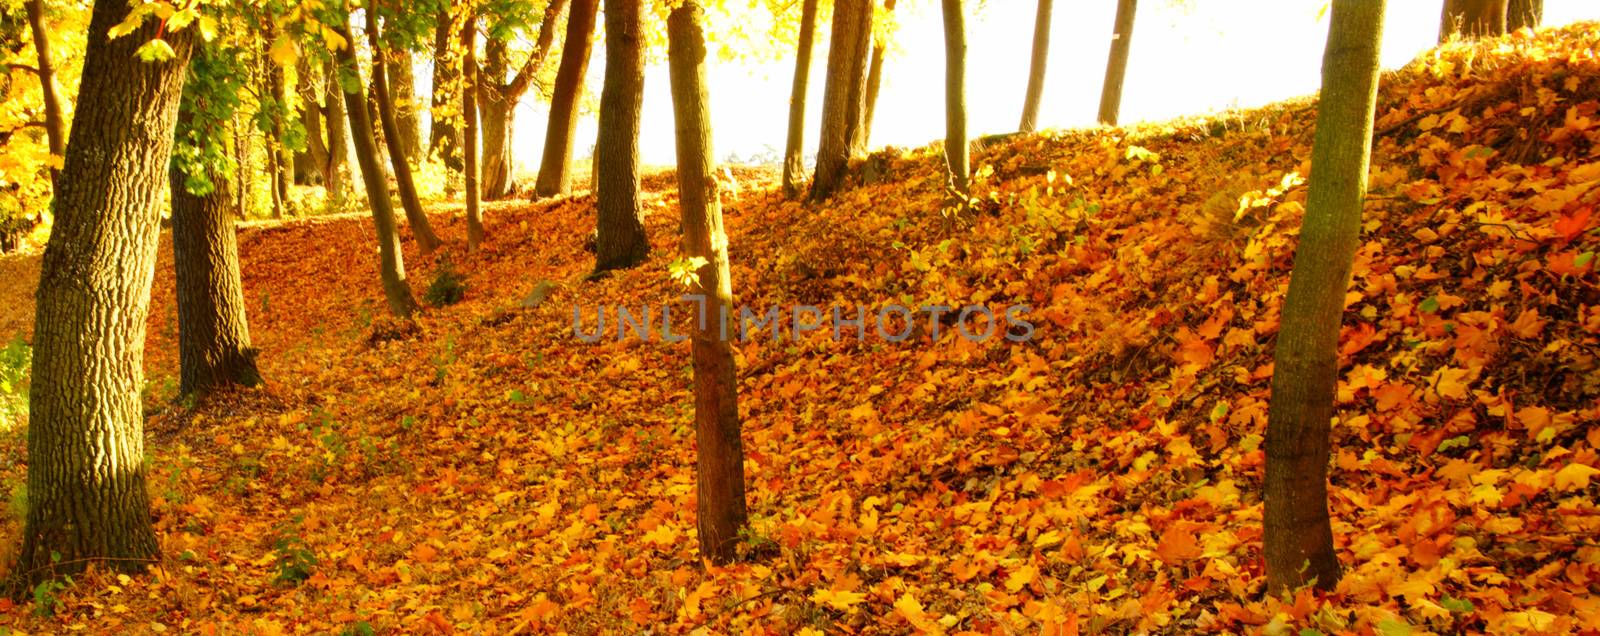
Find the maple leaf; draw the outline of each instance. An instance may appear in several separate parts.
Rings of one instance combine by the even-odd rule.
[[[857,592],[819,589],[814,591],[810,598],[814,602],[827,605],[837,610],[848,611],[865,599],[867,595]]]
[[[1600,470],[1580,463],[1571,463],[1556,472],[1554,476],[1554,484],[1557,489],[1568,491],[1587,488],[1590,482],[1590,478],[1597,474],[1600,474]]]

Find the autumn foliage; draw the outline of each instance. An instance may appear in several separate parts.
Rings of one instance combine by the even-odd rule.
[[[572,335],[573,307],[662,305],[683,291],[667,272],[678,245],[676,198],[669,186],[643,194],[652,260],[595,282],[580,228],[594,223],[592,197],[495,206],[482,250],[468,254],[459,210],[434,210],[452,269],[467,279],[463,302],[422,312],[414,327],[388,321],[372,271],[373,229],[361,217],[331,217],[241,230],[244,291],[267,388],[219,394],[194,407],[171,403],[178,358],[170,249],[164,244],[148,332],[150,485],[165,562],[146,579],[95,571],[52,594],[53,618],[14,605],[0,623],[25,631],[170,629],[189,634],[379,632],[956,633],[1302,632],[1574,633],[1599,625],[1600,281],[1594,256],[1600,244],[1600,28],[1582,25],[1443,47],[1382,78],[1366,221],[1345,316],[1330,502],[1343,577],[1335,593],[1263,597],[1260,486],[1272,346],[1305,197],[1314,107],[1308,100],[1170,124],[1016,136],[975,151],[971,213],[948,209],[939,147],[877,155],[879,178],[847,185],[825,208],[785,200],[773,175],[743,172],[725,204],[737,301],[750,306],[1031,305],[1033,340],[966,342],[947,327],[937,342],[832,341],[825,329],[796,341],[737,343],[751,529],[733,566],[704,569],[695,546],[694,451],[687,344],[632,340],[583,343]],[[25,332],[33,259],[0,260],[1,326]],[[0,479],[22,479],[22,439],[4,436]],[[421,258],[405,240],[414,280],[429,280],[444,261]]]

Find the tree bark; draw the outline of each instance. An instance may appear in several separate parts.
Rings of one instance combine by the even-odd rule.
[[[799,198],[804,177],[804,131],[809,75],[814,45],[816,16],[818,9],[818,0],[803,0],[795,70],[791,95],[783,175],[783,188],[787,199]]]
[[[1134,28],[1138,0],[1118,0],[1118,7],[1099,109],[1098,121],[1107,125],[1117,126],[1124,82]]]
[[[535,189],[538,196],[546,197],[569,193],[571,186],[570,162],[577,121],[577,108],[583,89],[583,81],[591,51],[598,0],[574,0],[569,17],[562,57],[553,89],[545,144]]]
[[[64,156],[66,140],[66,132],[60,99],[55,86],[55,74],[47,30],[44,25],[43,10],[43,0],[27,0],[25,6],[37,57],[37,78],[40,83],[44,106],[44,111],[48,148],[51,155],[59,157]],[[51,168],[52,181],[59,177],[59,169]]]
[[[380,252],[379,272],[388,305],[392,313],[400,317],[408,317],[419,309],[406,277],[397,225],[366,105],[366,91],[359,79],[359,63],[354,50],[354,40],[349,27],[349,16],[345,13],[343,22],[337,26],[340,35],[353,45],[339,48],[336,54],[341,74],[353,80],[349,84],[340,82],[357,161],[368,198]]]
[[[599,132],[595,155],[597,211],[596,272],[637,266],[648,256],[650,246],[643,224],[643,213],[639,195],[640,176],[638,143],[644,84],[643,25],[639,0],[605,0],[606,63],[599,115]]]
[[[1507,28],[1508,0],[1445,0],[1441,17],[1439,42],[1444,43],[1457,34],[1468,39],[1494,36],[1506,33]]]
[[[135,51],[158,34],[159,22],[151,19],[124,37],[109,39],[108,31],[130,13],[130,4],[122,0],[97,0],[92,8],[78,102],[53,202],[54,224],[43,258],[37,295],[28,438],[28,507],[21,551],[14,571],[25,584],[81,571],[94,561],[116,570],[142,571],[159,556],[145,484],[143,433],[143,347],[160,224],[158,214],[186,71],[193,51],[194,28],[163,33],[175,56],[166,62],[141,62]]]
[[[965,196],[969,191],[969,166],[965,85],[966,53],[966,41],[962,0],[942,0],[946,56],[946,126],[945,153],[950,183],[953,188]]]
[[[882,69],[886,52],[887,38],[880,38],[873,41],[870,63],[868,67],[864,100],[864,112],[862,118],[861,144],[863,149],[870,148],[871,132],[875,116],[877,99],[880,92]],[[895,0],[886,0],[884,7],[886,13],[892,13],[896,5]]]
[[[180,370],[180,394],[195,395],[230,384],[256,387],[262,380],[255,361],[256,351],[251,345],[241,281],[234,220],[227,214],[231,196],[229,180],[222,174],[211,174],[212,190],[202,195],[192,194],[186,186],[188,175],[174,162],[170,172],[172,207],[172,234],[179,330]]]
[[[860,28],[855,34],[851,56],[852,65],[851,76],[858,79],[847,86],[849,90],[847,101],[849,112],[847,120],[848,159],[854,160],[865,156],[868,148],[867,131],[867,101],[869,68],[874,39],[873,34],[876,0],[865,0],[861,3]]]
[[[429,154],[439,160],[450,170],[459,171],[464,169],[460,153],[461,141],[461,130],[456,122],[461,76],[460,59],[453,44],[459,36],[449,7],[444,7],[439,13],[436,26],[432,70],[431,116]]]
[[[861,105],[851,101],[864,95],[865,65],[860,63],[858,49],[851,44],[861,41],[861,30],[871,28],[864,15],[872,9],[869,0],[837,0],[831,28],[832,41],[828,55],[828,68],[824,91],[821,136],[812,186],[809,199],[819,202],[828,199],[841,183],[851,155],[852,122]]]
[[[735,560],[738,532],[747,525],[741,432],[737,405],[735,361],[726,334],[726,313],[732,302],[726,235],[723,230],[718,181],[712,171],[712,140],[705,67],[706,55],[701,0],[686,0],[668,16],[669,64],[676,131],[677,167],[685,256],[706,259],[696,274],[699,293],[705,296],[703,320],[697,321],[691,340],[697,447],[697,524],[701,554],[716,564]]]
[[[1019,131],[1025,133],[1034,132],[1037,128],[1037,122],[1046,78],[1052,21],[1052,10],[1053,0],[1038,0],[1029,77]]]
[[[390,52],[386,60],[386,67],[390,101],[392,106],[397,129],[396,144],[407,162],[418,166],[423,159],[420,136],[420,119],[418,111],[413,60],[409,51],[399,50]]]
[[[301,111],[301,121],[306,133],[306,151],[296,155],[296,179],[308,185],[315,183],[315,178],[322,178],[322,183],[326,184],[325,171],[329,161],[329,154],[324,135],[325,108],[315,102],[315,93],[307,92],[303,97],[303,107]]]
[[[292,214],[290,198],[290,187],[293,181],[293,151],[288,142],[288,118],[291,113],[288,107],[288,98],[289,90],[286,82],[284,69],[273,62],[265,62],[269,65],[268,72],[269,89],[277,105],[274,115],[273,134],[268,160],[271,171],[273,194],[273,218],[280,219]]]
[[[516,107],[524,96],[535,84],[553,45],[560,15],[565,9],[568,0],[551,0],[546,6],[533,51],[511,80],[506,80],[508,65],[506,43],[492,40],[486,47],[486,59],[477,76],[481,134],[483,141],[481,187],[484,198],[495,199],[511,196],[514,189],[513,141]]]
[[[1337,349],[1346,292],[1360,238],[1362,204],[1366,187],[1379,68],[1379,52],[1385,3],[1381,0],[1334,0],[1324,58],[1307,205],[1277,339],[1266,445],[1264,536],[1269,591],[1273,593],[1313,582],[1321,589],[1332,590],[1340,576],[1328,512],[1327,469],[1339,361]]]
[[[477,251],[485,236],[480,207],[480,191],[478,156],[478,106],[476,102],[477,86],[479,80],[476,58],[476,16],[470,13],[461,32],[464,53],[461,68],[464,130],[462,142],[462,154],[464,159],[465,205],[468,229],[468,251]]]
[[[379,62],[388,55],[382,46],[380,29],[375,10],[377,0],[371,0],[366,15],[366,32],[374,60],[372,67],[372,92],[376,96],[380,123],[385,133],[385,138],[391,140],[388,150],[400,200],[412,232],[421,254],[428,255],[440,246],[441,241],[433,230],[419,199],[409,164],[404,153],[404,139],[397,123],[394,104],[390,95],[385,68],[387,64]]]
[[[323,168],[324,185],[330,202],[334,207],[342,207],[349,190],[345,169],[348,165],[349,136],[347,132],[347,117],[343,92],[339,83],[336,62],[330,58],[325,64],[324,124],[327,140],[328,156],[326,164]]]
[[[1514,31],[1525,27],[1537,29],[1542,25],[1544,9],[1544,0],[1510,0],[1507,9],[1507,30]]]

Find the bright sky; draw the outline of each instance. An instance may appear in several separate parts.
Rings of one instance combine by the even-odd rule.
[[[1181,10],[1167,0],[1146,0],[1140,4],[1122,104],[1122,121],[1157,120],[1261,104],[1317,91],[1328,20],[1319,13],[1328,0],[1207,0]],[[886,62],[871,145],[918,147],[944,136],[942,22],[936,1],[901,6],[896,44]],[[1027,78],[1035,4],[1034,0],[988,0],[984,9],[968,19],[969,129],[974,136],[1012,131],[1017,125]],[[711,64],[710,75],[716,158],[777,158],[783,151],[793,61],[764,64]],[[1116,2],[1057,2],[1048,77],[1040,118],[1040,127],[1080,127],[1094,124]],[[1386,68],[1400,67],[1436,42],[1441,0],[1389,0],[1382,57]],[[667,67],[655,64],[647,69],[641,148],[645,164],[674,163],[673,127]],[[546,105],[529,99],[518,110],[514,149],[519,172],[536,172],[545,130]],[[807,154],[815,153],[826,60],[826,37],[820,33],[808,101]],[[1600,20],[1600,3],[1593,0],[1546,0],[1545,25],[1559,25],[1578,20]],[[588,157],[596,132],[596,120],[591,112],[582,119],[574,158]],[[598,92],[603,75],[603,42],[598,42],[590,68],[589,89]]]

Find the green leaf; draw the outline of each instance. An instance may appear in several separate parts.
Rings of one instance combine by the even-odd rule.
[[[1574,260],[1574,267],[1581,268],[1587,265],[1594,260],[1595,254],[1594,250],[1578,255]]]
[[[136,53],[140,60],[148,63],[157,62],[162,62],[174,59],[176,57],[175,52],[169,44],[163,40],[158,39],[154,39],[147,42],[138,49]]]
[[[1475,605],[1468,600],[1454,598],[1448,595],[1444,595],[1440,601],[1440,605],[1451,612],[1458,613],[1466,613],[1475,611]]]
[[[1412,633],[1412,627],[1404,621],[1391,619],[1383,621],[1378,624],[1378,632],[1383,636],[1410,636]]]
[[[1431,296],[1420,303],[1419,308],[1423,313],[1434,313],[1439,310],[1440,304],[1437,298]]]

